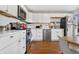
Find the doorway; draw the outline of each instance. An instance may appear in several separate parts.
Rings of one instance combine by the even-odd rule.
[[[60,28],[64,29],[64,36],[68,35],[67,34],[66,26],[66,22],[67,18],[66,17],[62,17],[64,18],[61,18],[60,23]]]

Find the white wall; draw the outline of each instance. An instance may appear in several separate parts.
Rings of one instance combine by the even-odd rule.
[[[31,13],[30,11],[29,15],[29,19],[30,18],[32,22],[42,22],[49,23],[50,21],[50,17],[59,16],[59,17],[70,16],[73,14],[69,13]]]
[[[49,23],[51,18],[50,17],[58,16],[59,17],[69,16],[69,18],[72,17],[72,13],[35,13],[29,12],[28,15],[29,20],[30,18],[30,22],[40,22],[45,23]],[[33,24],[31,25],[34,29],[37,24]],[[46,24],[42,24],[44,25],[44,29]],[[73,19],[68,19],[71,20]],[[54,19],[54,21],[55,21],[55,20]]]

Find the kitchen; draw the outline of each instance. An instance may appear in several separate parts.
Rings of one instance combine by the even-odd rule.
[[[53,55],[55,50],[56,52],[56,54],[65,54],[72,53],[72,54],[77,52],[78,53],[79,51],[79,38],[78,34],[79,30],[77,29],[79,29],[78,22],[79,14],[79,10],[78,12],[79,5],[73,5],[69,6],[65,5],[48,5],[50,6],[46,5],[0,5],[0,53],[3,54],[25,54],[23,53],[31,54],[48,53],[50,54],[51,50]],[[57,45],[56,49],[57,48],[58,49],[57,52],[55,48],[51,48],[50,50],[50,46],[51,44],[54,45],[58,44]],[[66,50],[66,49],[65,45],[66,46],[67,46],[69,50]],[[76,52],[70,51],[72,50],[76,51]],[[55,49],[53,52],[52,49]],[[41,45],[41,49],[40,46],[37,45]],[[65,43],[62,42],[63,40]],[[66,43],[68,44],[64,45]],[[58,46],[58,45],[60,45],[62,46]],[[46,44],[45,46],[43,45]],[[64,43],[62,44],[60,43]],[[61,49],[60,47],[61,47],[62,47]],[[63,47],[65,47],[64,49]],[[45,50],[47,51],[44,51]]]

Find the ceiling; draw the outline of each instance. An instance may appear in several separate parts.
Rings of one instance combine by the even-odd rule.
[[[25,7],[29,10],[27,11],[34,12],[56,12],[54,13],[58,12],[56,13],[61,12],[66,12],[70,13],[77,9],[78,7],[79,9],[79,5],[25,5]]]

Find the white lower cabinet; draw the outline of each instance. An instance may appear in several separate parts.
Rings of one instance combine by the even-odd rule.
[[[32,35],[32,36],[31,40],[34,41],[42,41],[43,39],[43,29],[31,29]],[[59,37],[57,36],[63,37],[64,36],[64,32],[63,29],[51,29],[51,40],[54,41],[58,41],[59,39]]]
[[[13,33],[11,34],[6,35],[8,36],[4,36],[0,38],[0,50],[4,48],[14,42],[17,42],[19,38],[18,36],[20,35],[17,33]]]
[[[26,30],[24,30],[20,31],[21,35],[20,36],[21,40],[19,40],[19,44],[20,54],[21,54],[25,53],[26,49]]]
[[[19,53],[18,44],[19,43],[15,43],[10,45],[9,45],[2,50],[0,52],[2,54],[15,54]]]
[[[44,38],[42,38],[43,34],[43,29],[36,29],[36,37],[38,41],[40,41]]]
[[[32,36],[31,40],[34,41],[32,40],[37,40],[36,35],[37,35],[36,30],[37,29],[31,29]]]
[[[26,31],[24,30],[19,30],[21,31],[17,31],[12,33],[8,33],[7,35],[0,38],[0,53],[5,54],[24,54],[26,50]]]
[[[31,29],[32,35],[32,36],[31,40],[34,41],[41,41],[43,38],[43,29]]]
[[[0,38],[0,50],[1,50],[9,44],[9,40],[10,40],[9,36],[4,37]]]
[[[51,32],[51,40],[54,41],[58,41],[59,40],[58,36],[61,37],[65,36],[64,35],[64,33],[63,29],[52,29]]]

